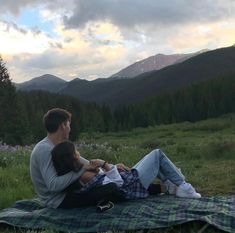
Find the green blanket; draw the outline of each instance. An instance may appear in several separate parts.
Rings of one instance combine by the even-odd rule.
[[[2,223],[17,227],[32,229],[52,229],[61,231],[78,232],[103,232],[111,230],[125,230],[152,229],[172,226],[195,220],[206,222],[226,232],[235,232],[235,196],[223,197],[204,197],[200,199],[186,199],[173,197],[173,196],[164,195],[162,196],[150,197],[146,199],[131,201],[115,204],[115,208],[102,213],[96,212],[95,207],[80,208],[67,210],[43,208],[38,200],[25,200],[19,201],[9,208],[0,211],[0,223]]]

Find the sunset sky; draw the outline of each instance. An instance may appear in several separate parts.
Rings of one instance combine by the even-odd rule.
[[[235,44],[235,0],[229,0],[98,0],[17,0],[0,0],[0,53],[8,69],[13,82],[23,82],[44,74],[53,74],[68,81],[77,78],[92,80],[98,78],[106,78],[133,63],[137,61],[159,53],[167,54],[184,53],[189,53],[204,49],[214,49]]]

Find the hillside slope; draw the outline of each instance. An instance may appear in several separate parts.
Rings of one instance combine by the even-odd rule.
[[[159,93],[167,91],[203,81],[221,76],[235,74],[235,47],[227,47],[203,53],[178,64],[172,65],[158,71],[154,71],[142,74],[133,79],[121,79],[113,80],[107,79],[90,81],[82,80],[74,80],[62,89],[61,89],[59,93],[71,95],[81,100],[88,101],[94,101],[98,103],[107,103],[111,105],[125,104],[129,104],[145,100],[145,99],[158,94]]]
[[[159,70],[168,66],[171,65],[182,62],[192,57],[209,50],[203,50],[195,53],[185,54],[171,54],[173,55],[158,54],[139,61],[134,63],[114,74],[109,78],[116,78],[114,79],[121,78],[132,78],[143,73],[155,70]]]
[[[17,84],[15,84],[17,90],[23,91],[42,90],[52,92],[58,92],[67,82],[64,80],[57,77],[53,75],[47,74],[40,76],[32,79],[23,83]]]

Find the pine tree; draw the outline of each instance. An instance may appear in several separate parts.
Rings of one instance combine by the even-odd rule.
[[[8,90],[11,84],[8,72],[5,66],[5,65],[0,55],[0,123],[1,121],[0,128],[0,140],[4,140],[6,128],[6,122],[5,122],[7,114],[6,109],[5,103],[7,96]]]
[[[8,144],[23,144],[23,140],[22,140],[25,135],[25,129],[26,129],[23,118],[24,114],[22,111],[22,104],[18,101],[15,87],[12,83],[7,69],[1,57],[0,58],[0,123],[1,121],[0,128],[0,140]]]

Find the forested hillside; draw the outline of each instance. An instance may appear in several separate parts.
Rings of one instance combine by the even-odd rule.
[[[123,106],[116,109],[114,113],[116,123],[115,126],[119,129],[138,127],[145,127],[152,125],[188,121],[193,122],[212,117],[216,117],[229,112],[235,112],[235,74],[230,76],[223,76],[197,84],[193,84],[189,86],[177,90],[159,94],[149,100],[143,102],[138,104],[127,106]]]
[[[60,93],[71,95],[80,100],[89,101],[93,101],[99,103],[105,103],[110,105],[108,106],[116,106],[126,104],[134,104],[146,100],[166,91],[171,91],[216,78],[223,76],[235,75],[235,46],[223,48],[203,53],[178,64],[166,67],[160,70],[146,73],[131,79],[108,80],[98,81],[95,80],[91,82],[83,80],[75,80],[69,85],[60,90]]]
[[[196,121],[210,117],[214,117],[231,112],[235,112],[235,75],[223,76],[208,80],[200,83],[158,94],[144,102],[131,105],[123,105],[113,109],[105,105],[100,106],[95,103],[82,102],[70,96],[55,94],[41,91],[21,92],[16,92],[15,88],[11,81],[5,65],[1,58],[0,63],[0,110],[0,140],[9,144],[30,144],[34,143],[46,135],[42,125],[42,115],[51,108],[58,107],[65,108],[73,114],[72,123],[71,139],[74,140],[78,138],[80,131],[93,132],[98,131],[102,132],[132,129],[138,127],[145,127],[152,125],[185,121]]]
[[[148,72],[134,78],[120,79],[105,78],[89,81],[82,79],[75,79],[69,82],[63,81],[57,77],[49,75],[45,75],[31,80],[20,85],[17,85],[19,90],[25,91],[29,91],[33,89],[48,91],[60,94],[69,95],[74,97],[80,101],[95,102],[102,105],[104,103],[109,105],[113,109],[119,105],[128,104],[135,104],[141,101],[145,101],[159,94],[161,94],[167,91],[172,91],[208,80],[224,76],[231,76],[235,74],[235,67],[234,63],[235,59],[235,47],[231,46],[201,53],[183,62],[168,66],[160,70]]]

